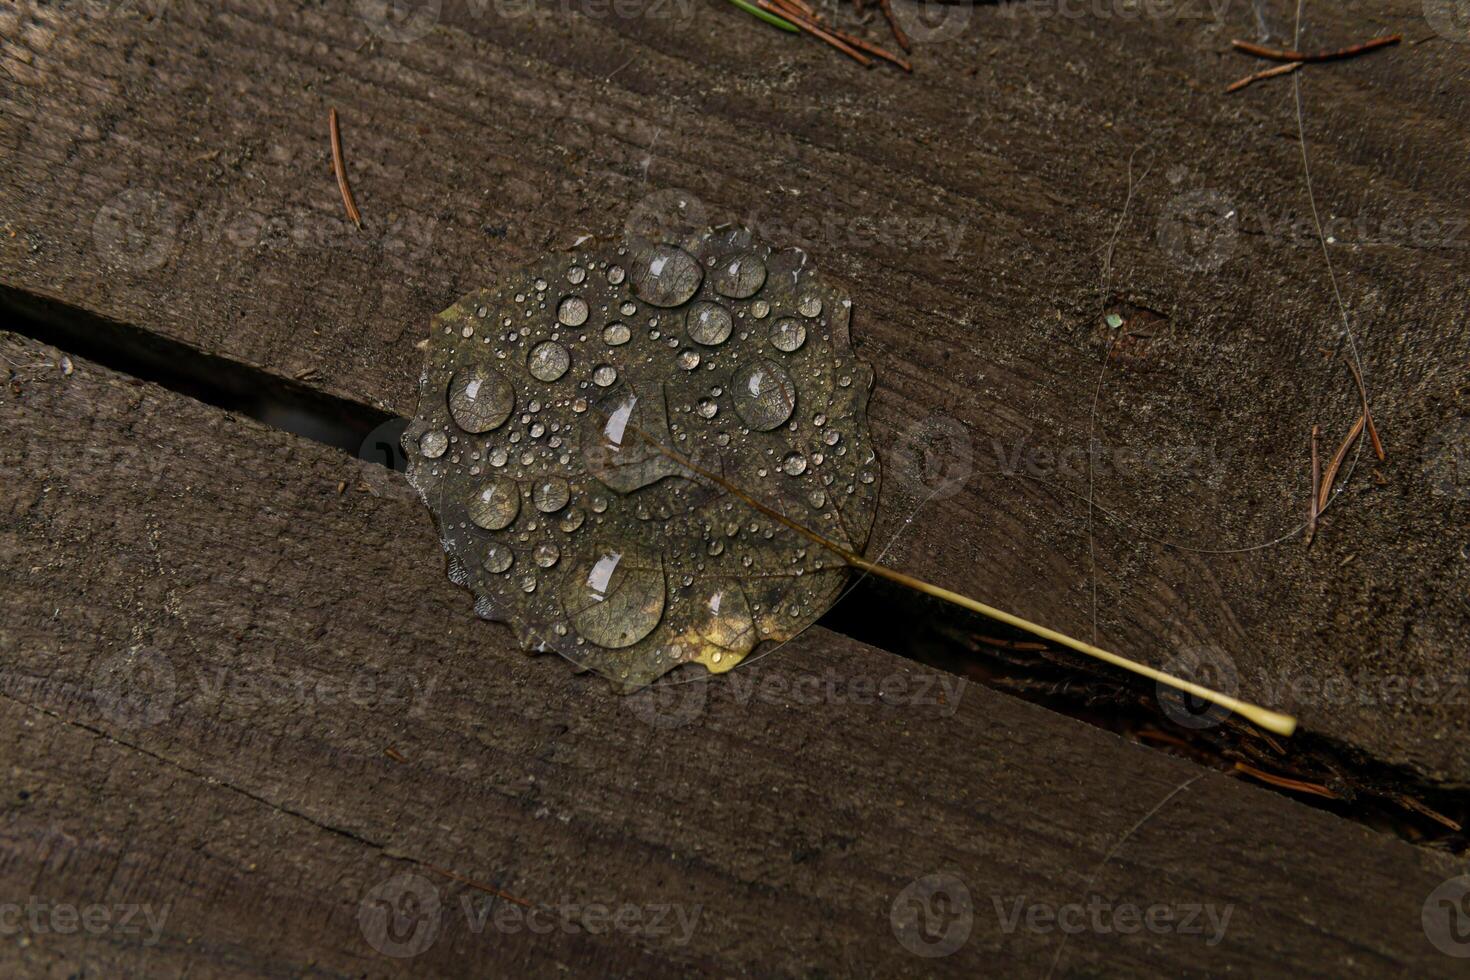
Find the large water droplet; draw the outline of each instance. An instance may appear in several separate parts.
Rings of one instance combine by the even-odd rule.
[[[698,343],[707,346],[715,346],[724,343],[732,333],[733,319],[730,311],[720,304],[709,301],[702,301],[692,305],[686,315],[685,324],[689,337]]]
[[[719,409],[718,402],[710,398],[703,398],[695,406],[697,414],[706,419],[714,418],[718,413]]]
[[[808,464],[805,456],[798,451],[792,451],[783,458],[782,467],[787,474],[794,476],[799,476],[805,472]]]
[[[570,354],[567,348],[560,343],[553,341],[544,341],[533,348],[528,358],[528,369],[532,376],[543,382],[554,382],[565,374],[570,365]]]
[[[506,477],[497,477],[488,482],[470,497],[467,507],[468,516],[473,523],[486,530],[500,530],[511,524],[519,513],[520,501],[519,487],[514,481]]]
[[[479,365],[456,372],[448,389],[448,405],[450,413],[457,425],[466,432],[478,434],[492,430],[503,424],[513,411],[515,400],[514,388],[506,378],[491,367]]]
[[[755,647],[758,636],[748,602],[742,590],[736,583],[726,581],[711,586],[698,603],[694,629],[702,637],[722,650],[713,654],[711,658],[716,663],[731,654],[742,656]]]
[[[615,383],[617,379],[617,372],[615,368],[609,365],[603,364],[596,367],[593,372],[592,378],[595,384],[601,387],[608,387]]]
[[[687,302],[699,288],[703,277],[703,270],[695,258],[676,246],[661,244],[643,250],[636,258],[633,268],[633,288],[635,295],[653,305],[661,307],[674,307]]]
[[[651,633],[661,620],[665,601],[665,584],[662,570],[656,558],[636,555],[621,548],[601,547],[594,550],[589,558],[572,564],[562,590],[563,607],[576,630],[588,641],[604,648],[615,649],[631,646]]]
[[[779,365],[765,358],[759,358],[738,369],[731,381],[731,399],[737,412],[750,428],[760,431],[770,431],[785,423],[794,411],[796,400],[796,388],[789,374]]]
[[[719,264],[712,278],[715,289],[723,295],[739,299],[747,298],[755,294],[765,282],[767,271],[764,261],[754,253],[746,252],[724,258]]]
[[[427,431],[420,437],[419,448],[422,455],[427,458],[438,458],[444,454],[448,446],[448,439],[445,433],[437,429]]]
[[[685,370],[693,370],[697,368],[701,361],[700,354],[695,350],[686,348],[677,355],[676,361],[679,367]]]
[[[559,510],[569,502],[571,490],[568,481],[560,477],[546,477],[537,482],[533,490],[533,502],[537,509],[543,513],[552,513]]]
[[[823,307],[820,297],[813,295],[806,295],[800,301],[798,307],[799,312],[804,316],[810,318],[815,318],[821,314]]]
[[[560,323],[570,327],[576,327],[586,322],[589,310],[586,300],[579,296],[571,295],[562,299],[558,307],[557,316]]]
[[[621,322],[614,322],[609,324],[604,328],[602,336],[605,343],[610,346],[619,346],[628,342],[631,337],[631,332],[628,326]]]
[[[789,353],[797,351],[805,344],[807,334],[805,326],[795,318],[789,317],[783,317],[772,323],[769,333],[769,340],[772,346],[781,351]]]

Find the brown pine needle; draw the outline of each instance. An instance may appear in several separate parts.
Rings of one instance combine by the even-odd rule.
[[[1268,48],[1241,40],[1232,40],[1232,47],[1243,52],[1269,60],[1288,62],[1323,62],[1341,60],[1356,57],[1381,48],[1399,43],[1402,39],[1401,33],[1387,36],[1375,38],[1363,43],[1339,49],[1304,52]]]
[[[1306,543],[1309,547],[1315,535],[1319,509],[1319,497],[1321,482],[1321,471],[1319,451],[1320,425],[1314,424],[1311,431],[1311,475],[1312,485]]]
[[[1386,454],[1378,435],[1368,402],[1367,392],[1359,369],[1353,358],[1348,358],[1347,363],[1354,376],[1363,404],[1363,413],[1366,418],[1367,429],[1376,454],[1380,461],[1386,460]]]
[[[892,63],[906,72],[912,72],[912,66],[909,61],[873,43],[826,24],[818,13],[807,14],[811,8],[804,4],[798,5],[799,0],[770,0],[780,10],[781,16],[794,23],[805,21],[811,26],[825,31],[838,40],[860,50]]]
[[[866,67],[870,67],[873,62],[870,58],[809,20],[804,16],[796,16],[790,12],[793,8],[783,8],[767,0],[754,0],[760,8],[774,15],[783,17],[804,31],[831,45]]]
[[[891,8],[891,0],[879,0],[880,9],[888,23],[898,44],[907,53],[912,53],[911,42],[898,22]]]
[[[1402,805],[1409,809],[1419,813],[1457,832],[1463,829],[1460,823],[1432,809],[1415,799],[1406,795],[1400,795],[1398,799]]]
[[[833,30],[833,33],[841,39],[861,49],[893,64],[907,72],[912,73],[912,65],[908,60],[864,39],[850,35],[844,32]]]
[[[329,125],[334,172],[345,207],[348,216],[360,231],[362,224],[360,214],[355,204],[345,170],[337,110],[333,106],[329,112]]]
[[[682,467],[714,483],[755,510],[838,556],[849,566],[961,607],[1157,682],[1164,684],[1225,708],[1266,730],[1288,737],[1296,730],[1297,722],[1293,717],[1249,703],[1174,676],[965,596],[871,561],[822,536],[751,496],[718,474],[703,468],[673,449],[667,447],[637,426],[627,425],[624,431],[633,431],[656,450]]]
[[[1366,415],[1360,415],[1358,419],[1339,448],[1323,474],[1318,493],[1318,512],[1326,508],[1338,472],[1350,448],[1362,432],[1364,427]]]
[[[449,879],[469,886],[484,893],[501,898],[514,904],[527,908],[533,907],[531,903],[510,894],[492,886],[487,885],[453,871],[424,863],[425,867]]]
[[[1281,75],[1288,74],[1301,68],[1304,62],[1296,61],[1262,70],[1240,79],[1230,84],[1225,90],[1226,94],[1238,91],[1258,81]]]
[[[1258,780],[1278,787],[1316,795],[1329,799],[1340,799],[1338,795],[1328,788],[1321,785],[1274,774],[1261,770],[1242,762],[1235,762],[1235,769]]]

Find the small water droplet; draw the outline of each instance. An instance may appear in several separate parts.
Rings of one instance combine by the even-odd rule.
[[[568,269],[566,276],[569,282],[574,285],[582,283],[586,277],[586,270],[580,266],[574,265]]]
[[[550,568],[556,564],[560,556],[560,550],[554,543],[547,542],[537,545],[533,552],[533,559],[537,565],[543,568]]]
[[[710,398],[703,398],[695,406],[697,414],[706,419],[714,418],[718,413],[719,409],[718,402]]]
[[[685,370],[695,370],[699,365],[701,360],[699,352],[689,349],[684,349],[677,356],[676,360],[679,367]]]
[[[770,306],[768,302],[762,299],[758,299],[752,303],[750,310],[753,317],[757,319],[763,319],[770,313]]]
[[[611,265],[606,272],[606,277],[609,283],[615,285],[621,284],[624,280],[625,276],[625,271],[620,265]]]
[[[571,533],[580,528],[585,519],[584,513],[579,509],[574,508],[564,513],[559,522],[559,526],[564,533]]]
[[[792,451],[783,458],[782,468],[788,475],[799,476],[805,472],[808,464],[805,456],[798,451]]]
[[[617,379],[617,372],[615,368],[610,365],[603,364],[597,366],[594,370],[592,376],[594,383],[601,387],[608,387],[615,383]]]
[[[821,299],[815,295],[807,295],[800,300],[798,307],[799,312],[804,316],[810,318],[815,318],[821,314],[823,307]]]
[[[628,326],[621,322],[614,322],[607,325],[604,329],[602,335],[604,342],[610,346],[620,346],[628,342],[631,337],[631,332]]]

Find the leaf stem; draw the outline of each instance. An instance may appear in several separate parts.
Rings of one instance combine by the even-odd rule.
[[[1172,675],[957,593],[864,558],[797,522],[751,496],[718,474],[705,469],[683,455],[664,445],[637,426],[627,425],[627,429],[636,433],[661,453],[688,470],[714,483],[752,508],[837,555],[848,565],[1011,626],[1228,709],[1266,730],[1285,736],[1293,734],[1297,726],[1296,718],[1252,704]]]

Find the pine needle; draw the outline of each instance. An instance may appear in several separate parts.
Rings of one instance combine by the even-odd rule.
[[[728,0],[735,6],[768,23],[790,33],[798,33],[800,29],[783,18],[763,10],[746,0]]]

